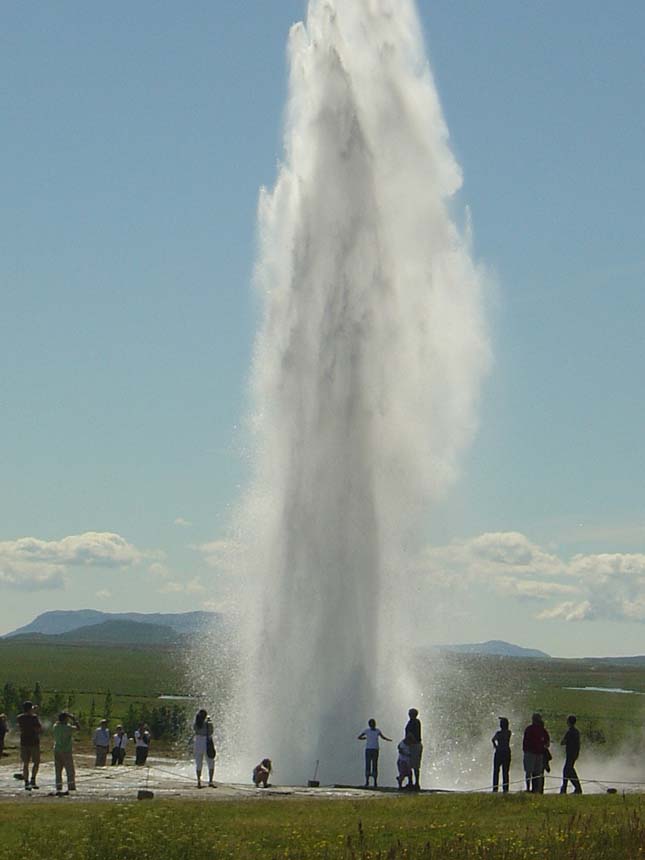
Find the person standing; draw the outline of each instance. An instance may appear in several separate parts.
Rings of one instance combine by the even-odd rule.
[[[150,733],[146,724],[142,722],[134,732],[135,746],[135,764],[141,766],[145,765],[149,751],[150,739]]]
[[[412,707],[408,712],[409,720],[405,727],[404,733],[408,742],[410,753],[410,766],[412,773],[412,778],[410,782],[411,790],[420,791],[420,769],[423,749],[421,723],[418,717],[418,710]]]
[[[2,713],[0,715],[0,758],[3,757],[4,753],[5,738],[8,731],[8,724],[6,714]]]
[[[93,733],[93,743],[96,755],[95,762],[95,767],[104,767],[106,763],[110,740],[110,734],[107,720],[103,719]]]
[[[79,724],[74,716],[65,712],[61,712],[58,717],[58,721],[54,725],[52,731],[54,739],[54,757],[56,792],[56,796],[65,796],[76,790],[75,779],[75,767],[73,759],[73,735],[74,729],[80,729]],[[63,770],[65,771],[67,783],[67,790],[63,793]]]
[[[128,741],[128,736],[121,725],[117,725],[115,734],[112,739],[113,743],[112,750],[112,765],[121,765],[124,763]]]
[[[544,726],[540,713],[533,713],[531,724],[525,728],[523,739],[523,760],[526,782],[526,790],[535,793],[544,793],[544,785],[545,757],[550,745],[550,736]]]
[[[23,767],[24,790],[39,789],[36,779],[40,763],[40,735],[42,731],[42,726],[34,710],[32,701],[24,701],[23,706],[23,713],[16,718],[20,731],[20,756]],[[32,765],[31,781],[29,777],[29,767],[30,761]]]
[[[511,736],[511,732],[509,728],[509,720],[502,716],[499,720],[500,729],[496,732],[492,739],[492,743],[494,747],[493,778],[492,792],[498,792],[499,780],[499,773],[501,767],[503,780],[502,789],[505,794],[509,791],[509,777],[511,758],[510,740]]]
[[[201,777],[204,757],[206,757],[209,777],[208,787],[215,788],[214,779],[215,751],[213,737],[214,727],[211,719],[208,715],[206,709],[200,709],[196,715],[193,727],[194,731],[194,747],[195,763],[197,779],[197,788],[202,788]]]
[[[379,739],[381,738],[386,741],[391,742],[391,738],[386,737],[376,725],[376,720],[372,718],[368,720],[368,728],[364,729],[357,737],[358,740],[365,740],[365,788],[369,788],[369,780],[372,776],[375,788],[377,787],[379,748]]]
[[[566,794],[567,790],[568,781],[571,781],[575,794],[582,794],[582,788],[575,767],[575,763],[579,755],[580,749],[580,734],[576,726],[577,719],[575,715],[570,715],[567,719],[568,728],[560,744],[565,746],[565,763],[563,769],[563,782],[560,791],[561,794]]]

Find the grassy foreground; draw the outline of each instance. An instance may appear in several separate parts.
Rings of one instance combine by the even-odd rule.
[[[0,859],[23,856],[62,860],[167,860],[205,860],[209,858],[343,858],[347,860],[415,860],[419,858],[480,858],[484,860],[510,860],[516,858],[613,860],[645,857],[645,802],[641,796],[534,797],[518,794],[502,797],[467,795],[380,798],[372,801],[263,799],[253,802],[154,801],[122,804],[82,804],[65,800],[48,803],[0,803]]]

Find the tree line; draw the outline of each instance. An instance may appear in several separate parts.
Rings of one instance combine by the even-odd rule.
[[[76,710],[77,697],[75,692],[43,691],[40,683],[36,683],[33,690],[8,681],[4,684],[0,697],[0,713],[5,713],[10,721],[14,722],[17,715],[22,712],[23,702],[30,700],[36,706],[41,717],[54,722],[61,711],[74,713],[83,730],[90,736],[100,721],[105,718],[113,729],[119,722],[130,736],[141,722],[147,724],[153,739],[175,741],[184,738],[188,723],[188,715],[184,706],[176,704],[167,704],[151,707],[147,704],[130,704],[126,714],[117,717],[114,713],[112,692],[109,688],[101,702],[92,697],[89,711]]]

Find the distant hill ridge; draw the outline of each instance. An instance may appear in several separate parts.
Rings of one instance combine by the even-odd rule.
[[[439,651],[467,654],[481,654],[491,656],[496,656],[541,659],[551,659],[551,656],[545,652],[535,649],[526,648],[500,640],[491,640],[481,643],[460,644],[439,646]]]
[[[53,645],[72,644],[136,645],[171,645],[179,643],[188,638],[187,634],[179,633],[168,626],[138,622],[122,619],[116,619],[82,627],[59,634],[27,633],[18,633],[10,637],[10,641],[24,641],[44,643]]]
[[[127,622],[138,625],[154,626],[162,628],[167,640],[169,628],[180,635],[211,627],[223,618],[216,612],[198,611],[182,613],[141,613],[137,612],[119,613],[111,613],[88,609],[86,610],[58,610],[45,612],[36,617],[32,622],[7,634],[2,638],[12,638],[16,636],[34,635],[59,636],[86,628],[93,628],[89,635],[91,639],[97,632],[101,635],[112,636],[120,629],[114,627],[114,622]],[[127,632],[129,636],[135,635],[135,627],[120,628],[122,633]],[[101,627],[109,622],[111,627]],[[143,640],[147,636],[141,631]],[[74,638],[78,642],[78,634]]]

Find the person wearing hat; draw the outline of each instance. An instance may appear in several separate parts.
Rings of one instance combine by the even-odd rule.
[[[36,779],[40,762],[40,735],[42,731],[42,726],[31,701],[24,701],[23,706],[23,713],[16,718],[20,731],[20,755],[23,766],[23,777],[25,785],[25,790],[38,789]],[[29,777],[29,767],[30,761],[32,765],[31,781]]]
[[[107,720],[103,719],[93,733],[93,743],[96,752],[95,767],[105,767],[110,741],[110,734]]]

